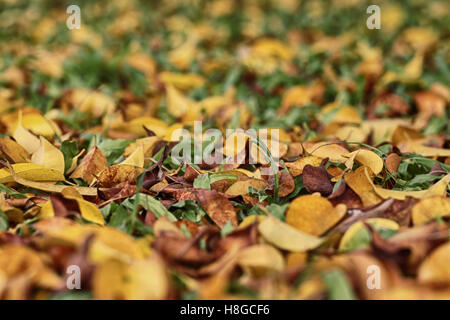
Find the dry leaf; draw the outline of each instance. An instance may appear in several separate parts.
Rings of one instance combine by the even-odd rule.
[[[102,151],[98,147],[94,146],[86,155],[70,176],[72,178],[81,178],[89,184],[91,184],[102,171],[107,168],[107,160]]]
[[[319,236],[323,234],[343,218],[346,213],[347,209],[345,204],[340,204],[335,207],[326,199],[322,197],[314,195],[305,195],[297,198],[291,203],[286,213],[286,223],[301,231],[315,236]]]
[[[316,248],[322,243],[322,239],[316,237],[302,232],[288,225],[273,217],[269,216],[258,224],[258,230],[265,240],[277,247],[281,249],[296,252],[304,252]]]

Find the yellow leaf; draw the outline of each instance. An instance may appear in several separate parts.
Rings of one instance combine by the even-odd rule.
[[[364,142],[367,136],[361,128],[349,125],[348,125],[338,129],[334,134],[336,137],[343,141],[354,142]]]
[[[415,153],[425,157],[450,157],[450,149],[437,148],[433,147],[425,146],[420,143],[420,141],[408,141],[399,146],[399,149],[404,153]]]
[[[177,118],[178,118],[186,114],[195,104],[195,102],[185,96],[175,88],[171,85],[166,86],[167,96],[167,109],[170,114]]]
[[[414,225],[421,225],[426,223],[439,217],[446,217],[450,216],[450,198],[440,196],[436,196],[420,200],[419,202],[415,204],[412,210],[412,217]]]
[[[245,228],[251,225],[256,222],[260,222],[264,220],[266,217],[262,215],[251,215],[244,218],[239,225],[238,228],[241,229]]]
[[[0,249],[0,277],[4,277],[6,284],[2,293],[2,297],[6,299],[27,299],[29,290],[36,289],[45,289],[58,290],[63,284],[63,280],[47,265],[49,257],[23,245],[17,244],[5,244]]]
[[[445,243],[433,251],[425,260],[419,267],[417,277],[420,282],[425,283],[433,283],[441,285],[450,283],[450,270],[449,266],[450,262],[450,243]]]
[[[148,158],[152,156],[154,147],[157,142],[160,141],[160,138],[156,136],[151,136],[153,137],[147,137],[138,139],[133,143],[127,146],[127,147],[124,151],[124,157],[128,158],[139,146],[142,146],[144,155],[144,157]],[[145,160],[143,164],[148,165],[149,161],[150,160]],[[171,140],[166,140],[169,141]]]
[[[146,132],[144,126],[148,129],[152,130],[158,137],[164,136],[166,132],[168,127],[166,123],[159,119],[151,117],[141,117],[133,119],[129,122],[124,124],[120,124],[117,128],[124,131],[133,133],[139,136],[145,136]]]
[[[339,163],[343,163],[348,159],[343,156],[348,153],[348,150],[342,146],[342,145],[330,142],[320,142],[318,143],[304,143],[303,147],[309,155],[312,155],[323,159],[328,157],[330,161]]]
[[[302,232],[271,216],[270,216],[259,223],[258,230],[264,239],[270,243],[281,249],[297,252],[304,252],[316,248],[322,243],[323,239]]]
[[[274,272],[281,272],[284,268],[284,261],[283,257],[279,251],[270,245],[264,244],[258,244],[245,248],[238,253],[237,262],[243,269],[247,273],[254,276],[260,276],[269,275]]]
[[[10,173],[14,181],[25,186],[31,187],[36,189],[50,192],[54,192],[61,193],[68,186],[62,185],[57,185],[49,183],[32,181],[25,178],[20,177],[19,174],[16,174],[13,167],[9,166]],[[97,189],[95,188],[83,187],[73,186],[81,195],[92,196],[97,196]],[[58,171],[52,170],[54,172],[58,172],[56,173],[60,175],[62,174]],[[42,169],[40,174],[45,173]],[[40,176],[34,174],[31,176]],[[48,168],[43,169],[50,170]],[[16,165],[21,165],[20,163]]]
[[[244,195],[248,194],[249,187],[251,187],[257,190],[264,190],[267,186],[268,185],[266,181],[261,179],[250,178],[246,180],[241,180],[234,183],[226,190],[225,194],[229,196],[237,196]]]
[[[191,73],[187,74],[181,74],[169,72],[166,71],[159,74],[160,80],[167,85],[171,85],[180,90],[185,91],[189,90],[194,88],[204,86],[205,80],[202,76],[195,74]]]
[[[96,223],[102,225],[104,225],[105,222],[102,214],[96,205],[90,202],[78,197],[70,196],[65,195],[65,198],[70,199],[77,201],[81,215],[85,220]]]
[[[332,117],[331,122],[340,123],[353,123],[357,124],[361,122],[361,117],[355,108],[348,106],[342,106],[336,103],[330,103],[322,108],[321,112],[319,117],[323,117],[331,113],[333,114],[333,119]]]
[[[39,217],[45,219],[51,218],[55,216],[52,204],[50,200],[49,200],[42,205],[39,213]]]
[[[303,168],[307,165],[311,165],[315,167],[319,166],[321,163],[323,159],[315,156],[308,156],[306,157],[302,157],[293,162],[287,162],[285,163],[288,168],[291,175],[295,177],[301,175],[303,171]]]
[[[113,99],[107,95],[100,92],[88,89],[77,89],[72,91],[71,101],[74,106],[81,112],[86,112],[90,113],[95,117],[99,117],[105,114],[109,114],[113,113],[116,107]]]
[[[332,227],[340,220],[343,218],[346,213],[347,209],[345,204],[339,204],[335,207],[326,199],[320,196],[312,195],[305,195],[296,198],[290,205],[286,213],[286,223],[301,231],[311,235],[320,236]]]
[[[14,128],[13,133],[17,128],[21,127],[27,130],[30,130],[33,134],[38,136],[41,135],[49,139],[53,138],[55,134],[59,136],[61,132],[57,126],[53,122],[42,115],[36,112],[34,108],[33,111],[29,112],[25,109],[23,116],[21,110],[19,113],[17,122],[13,121],[10,125],[10,128]]]
[[[45,167],[56,170],[64,174],[65,164],[64,160],[64,156],[62,152],[54,146],[42,136],[40,136],[40,145],[38,149],[34,152],[31,159],[33,163],[42,165]]]
[[[403,119],[378,119],[374,120],[362,121],[361,128],[366,135],[372,134],[373,142],[374,144],[378,144],[387,141],[391,141],[391,137],[395,129],[399,126],[407,126],[411,123],[407,120]]]
[[[34,181],[50,181],[54,182],[59,181],[64,181],[64,177],[61,172],[57,171],[58,170],[48,168],[38,164],[26,163],[21,163],[17,164],[12,164],[12,167],[16,173],[18,177],[29,180]],[[5,168],[0,169],[0,183],[4,183],[13,182],[14,178],[9,169]]]
[[[123,278],[125,281],[123,289],[124,291],[124,298],[131,300],[158,300],[165,299],[169,291],[169,281],[165,266],[159,257],[153,255],[147,260],[134,261],[126,271]]]
[[[6,159],[10,159],[15,163],[25,163],[30,161],[30,157],[27,151],[19,144],[15,141],[9,138],[5,137],[0,137],[0,157],[2,157]]]
[[[344,179],[347,185],[360,197],[364,207],[372,206],[382,201],[381,197],[375,193],[372,181],[367,170],[369,170],[364,166],[357,168],[354,172],[350,172],[344,175]]]
[[[120,163],[123,165],[131,165],[136,167],[143,168],[144,166],[144,153],[143,146],[141,145],[139,145],[130,156],[126,158],[123,162]]]
[[[353,155],[355,160],[362,165],[365,166],[369,167],[375,175],[379,174],[382,170],[384,165],[382,160],[375,152],[368,150],[362,149],[360,149],[343,156],[350,157],[351,160]],[[347,167],[351,169],[353,166],[353,160],[348,166],[346,162]]]
[[[20,124],[19,124],[14,131],[12,135],[15,140],[30,154],[34,153],[39,147],[40,143],[39,139],[34,135],[31,133]]]
[[[148,260],[141,260],[135,261],[129,264],[124,262],[113,260],[106,261],[97,267],[92,280],[93,286],[93,291],[95,299],[118,299],[147,300],[162,299],[166,298],[169,288],[168,278],[166,272],[165,267],[158,257],[153,256]]]

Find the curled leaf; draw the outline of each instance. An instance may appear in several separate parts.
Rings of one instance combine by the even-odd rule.
[[[281,249],[288,250],[294,252],[304,252],[316,248],[322,243],[322,239],[302,232],[273,217],[269,216],[258,224],[258,230],[265,240]]]

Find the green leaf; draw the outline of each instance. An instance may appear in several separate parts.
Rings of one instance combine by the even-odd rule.
[[[287,208],[289,207],[290,203],[285,203],[287,204],[280,205],[273,203],[269,205],[266,208],[270,213],[278,219],[282,221],[286,220],[285,219],[285,215],[284,214]]]
[[[102,140],[97,146],[103,153],[107,159],[108,166],[115,162],[116,160],[122,156],[125,149],[131,142],[132,144],[132,140],[116,139],[117,140],[107,139],[102,139]]]
[[[171,208],[175,208],[174,214],[177,218],[181,220],[186,219],[193,222],[198,223],[200,223],[202,219],[206,214],[206,213],[195,201],[191,200],[186,200],[184,201],[178,202],[172,205]]]
[[[329,271],[323,274],[322,278],[328,291],[328,295],[329,299],[334,300],[353,300],[356,298],[352,287],[346,275],[339,269],[334,269],[336,270]]]
[[[194,188],[205,189],[206,189],[210,190],[211,188],[210,184],[211,184],[208,172],[204,174],[201,174],[194,180],[193,185]]]
[[[350,251],[358,249],[365,248],[369,246],[372,239],[370,232],[367,227],[363,227],[356,232],[353,236],[346,244],[344,248],[341,249],[344,251]],[[381,228],[374,223],[369,223],[380,236],[385,239],[388,239],[398,232],[398,231],[386,228]]]
[[[24,194],[17,192],[16,191],[9,188],[3,184],[0,183],[0,191],[4,192],[8,194],[9,194],[15,198],[26,198],[28,197]]]
[[[153,212],[157,218],[159,218],[163,216],[166,216],[171,222],[177,221],[177,218],[161,204],[162,203],[151,196],[146,194],[141,194],[139,200],[139,205],[143,206],[146,210],[149,210]]]
[[[230,221],[227,221],[223,227],[222,226],[221,232],[221,236],[224,237],[225,237],[231,233],[235,230],[235,228],[231,223]]]
[[[7,215],[2,211],[0,209],[0,230],[2,231],[4,231],[8,230],[9,226],[8,219]]]
[[[78,151],[78,146],[76,141],[63,141],[61,145],[61,152],[63,153],[65,165],[65,171],[67,170],[71,167],[72,163],[72,159],[77,155]]]

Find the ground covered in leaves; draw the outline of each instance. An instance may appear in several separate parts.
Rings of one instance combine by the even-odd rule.
[[[66,7],[73,2],[2,0],[0,6],[0,297],[6,299],[407,299],[450,298],[449,185],[450,177],[449,98],[449,1],[381,1],[381,30],[369,30],[366,25],[368,2],[347,0],[311,1],[284,0],[80,1],[81,29],[68,30]],[[232,148],[217,149],[223,161],[211,164],[172,157],[173,148],[194,141],[174,138],[176,129],[194,130],[194,121],[200,121],[204,130],[215,128],[224,133],[224,140],[243,138]],[[243,131],[226,136],[226,129],[268,128],[268,137],[256,140]],[[200,141],[200,149],[208,149],[215,141]],[[80,290],[69,290],[78,284],[75,275],[80,274]]]

